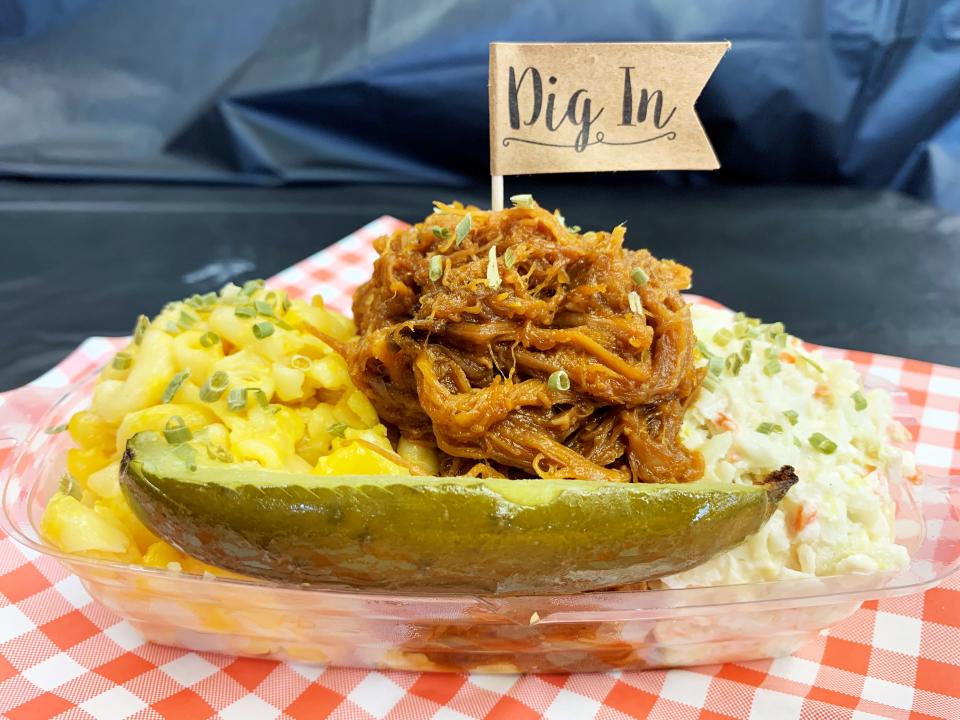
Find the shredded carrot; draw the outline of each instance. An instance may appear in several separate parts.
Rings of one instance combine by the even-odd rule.
[[[829,387],[823,384],[818,384],[814,392],[814,396],[821,399],[831,397],[831,391]]]
[[[795,364],[796,360],[795,356],[785,351],[781,351],[779,358],[781,361],[790,364]]]
[[[797,512],[794,519],[794,529],[795,533],[799,533],[812,522],[814,521],[817,515],[816,509],[808,510],[806,506],[801,506]]]
[[[732,431],[736,430],[737,425],[732,418],[725,413],[720,411],[714,421],[717,426],[725,430]]]

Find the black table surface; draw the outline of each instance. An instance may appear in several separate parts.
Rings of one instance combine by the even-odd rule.
[[[766,320],[782,320],[793,334],[818,343],[960,366],[960,217],[891,192],[838,188],[772,188],[670,189],[638,184],[623,176],[508,179],[508,193],[532,191],[543,206],[561,208],[569,223],[602,230],[626,221],[628,244],[689,264],[694,270],[694,291]],[[274,189],[256,188],[10,183],[0,184],[0,300],[3,340],[0,344],[0,389],[15,388],[45,372],[88,336],[128,334],[138,313],[156,313],[166,301],[217,288],[227,281],[269,276],[385,213],[410,221],[424,218],[433,199],[458,199],[486,206],[490,202],[485,187],[354,186]]]

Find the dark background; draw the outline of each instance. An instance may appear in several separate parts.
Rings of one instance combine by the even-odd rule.
[[[15,387],[43,372],[90,334],[125,334],[139,312],[155,312],[167,300],[240,278],[270,275],[384,213],[417,221],[437,198],[487,203],[486,45],[491,41],[731,40],[733,44],[697,106],[723,167],[716,173],[634,173],[507,178],[507,193],[528,191],[584,228],[608,228],[626,219],[629,242],[694,266],[696,291],[770,320],[783,319],[791,331],[813,341],[960,365],[960,218],[960,142],[960,2],[756,0],[549,2],[419,0],[339,3],[298,0],[0,0],[0,301],[5,309],[0,347],[0,388]],[[215,262],[221,275],[197,280]]]

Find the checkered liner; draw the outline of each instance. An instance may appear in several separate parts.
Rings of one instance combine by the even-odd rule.
[[[432,718],[436,720],[554,718],[787,718],[960,718],[960,577],[924,593],[866,603],[861,610],[788,658],[680,670],[573,675],[510,675],[402,673],[318,667],[200,653],[145,643],[128,624],[92,600],[78,579],[57,562],[21,546],[0,533],[0,715],[16,720],[53,717],[100,718],[321,718]],[[918,462],[933,474],[955,474],[960,468],[960,369],[859,352],[830,351],[903,389],[920,424],[915,428]],[[347,311],[354,288],[367,277],[374,256],[371,239],[405,225],[385,216],[271,279],[272,286],[286,288],[294,295],[322,294],[330,307]],[[25,413],[34,412],[44,388],[65,388],[103,362],[123,341],[93,337],[58,366],[26,388],[0,396],[0,405],[13,402]]]

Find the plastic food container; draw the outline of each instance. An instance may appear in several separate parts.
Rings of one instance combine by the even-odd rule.
[[[200,577],[68,555],[45,544],[37,531],[45,503],[58,486],[71,440],[66,433],[50,435],[45,432],[88,404],[95,378],[91,377],[67,392],[32,389],[8,394],[0,410],[0,436],[13,444],[3,471],[3,528],[15,539],[34,550],[55,557],[79,576],[92,596],[123,617],[150,641],[195,650],[314,663],[382,669],[505,672],[574,672],[678,666],[746,660],[790,654],[825,628],[851,615],[864,600],[918,592],[938,584],[957,567],[960,556],[960,479],[927,478],[919,487],[893,478],[897,540],[908,548],[912,562],[902,571],[702,588],[517,597],[415,596],[312,587],[287,587],[263,581]]]

